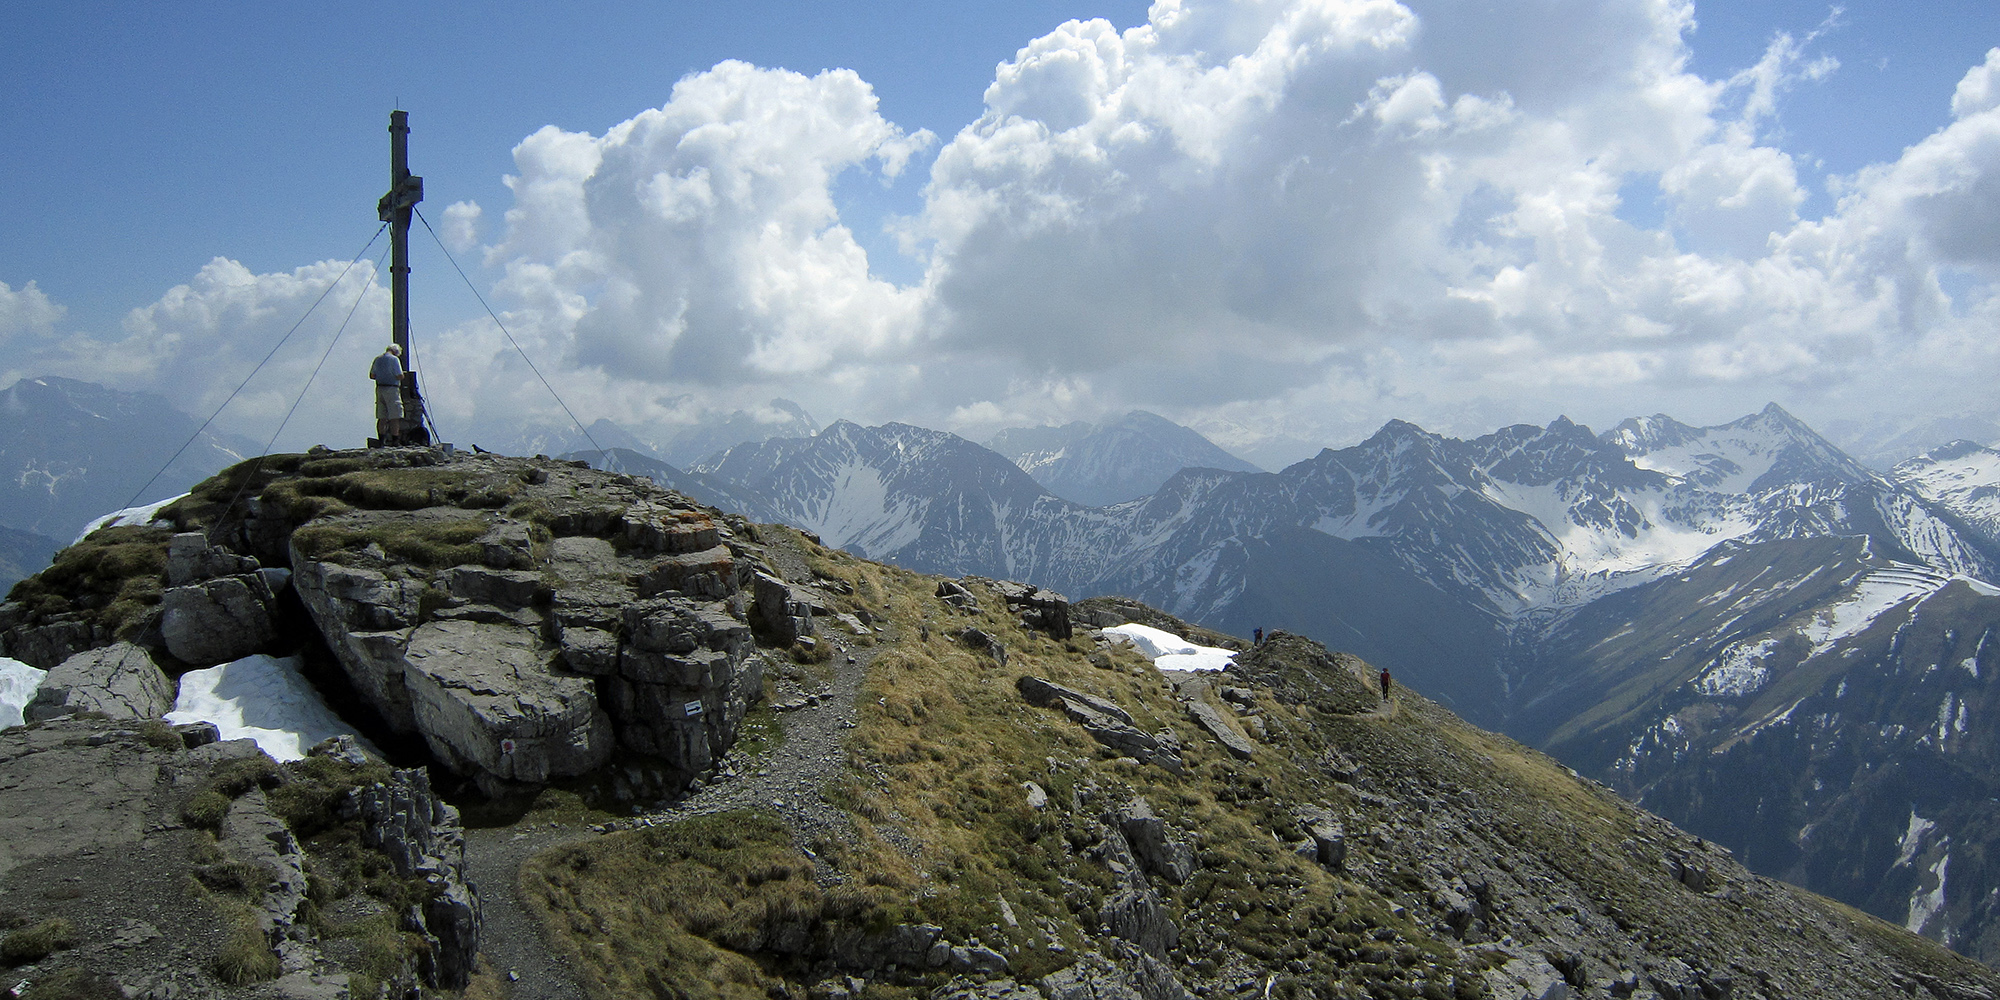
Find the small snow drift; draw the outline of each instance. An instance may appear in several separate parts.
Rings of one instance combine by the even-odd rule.
[[[204,721],[217,725],[224,740],[251,738],[272,758],[284,762],[303,758],[307,749],[330,736],[356,734],[354,728],[335,715],[301,673],[299,657],[279,658],[258,654],[210,668],[192,671],[181,676],[174,710],[165,717],[171,723],[180,724]],[[380,753],[363,738],[361,742],[371,753]]]
[[[24,721],[23,711],[27,704],[33,700],[45,675],[44,671],[13,659],[0,657],[0,729],[23,725]]]
[[[1141,624],[1132,623],[1103,629],[1105,635],[1122,637],[1131,642],[1161,670],[1200,671],[1217,671],[1225,669],[1233,663],[1234,651],[1217,647],[1200,646],[1170,632]]]
[[[124,508],[96,518],[87,523],[71,544],[79,543],[100,528],[151,524],[165,507],[190,495],[183,493],[153,503]]]

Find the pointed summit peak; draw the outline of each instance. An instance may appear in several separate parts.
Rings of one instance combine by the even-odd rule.
[[[1392,441],[1414,438],[1429,438],[1435,436],[1418,425],[1398,418],[1390,418],[1367,441],[1372,442],[1379,440]]]
[[[1751,419],[1770,425],[1783,427],[1789,430],[1811,434],[1816,439],[1819,435],[1803,422],[1775,402],[1770,402]]]
[[[1135,409],[1127,413],[1116,422],[1115,426],[1146,427],[1170,427],[1177,428],[1181,425],[1176,424],[1164,417],[1149,411]]]
[[[1628,418],[1603,435],[1601,440],[1633,457],[1644,455],[1660,449],[1675,447],[1699,437],[1703,432],[1664,414],[1655,414],[1651,416]]]

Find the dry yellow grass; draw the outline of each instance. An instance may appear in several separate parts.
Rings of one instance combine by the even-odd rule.
[[[1145,796],[1163,817],[1198,837],[1203,869],[1185,886],[1168,892],[1173,919],[1189,929],[1187,962],[1212,971],[1231,951],[1306,970],[1274,980],[1274,996],[1346,995],[1331,984],[1399,983],[1413,995],[1427,981],[1432,995],[1449,996],[1457,972],[1448,951],[1396,916],[1382,895],[1296,855],[1278,834],[1298,829],[1283,802],[1340,800],[1347,792],[1274,751],[1249,764],[1231,759],[1194,726],[1160,674],[1129,648],[1097,651],[1087,638],[1060,641],[1023,629],[996,594],[973,582],[980,611],[958,612],[933,596],[937,579],[819,548],[792,536],[814,571],[850,592],[839,603],[885,620],[890,631],[862,681],[846,776],[822,793],[851,817],[850,835],[805,845],[861,895],[838,901],[812,887],[813,865],[774,818],[737,815],[612,836],[537,858],[523,879],[527,894],[607,996],[749,997],[800,986],[800,966],[769,946],[789,920],[823,935],[834,925],[934,922],[954,942],[978,941],[1013,957],[1015,978],[1029,981],[1066,965],[1093,944],[1097,912],[1118,888],[1116,876],[1088,854],[1104,835],[1102,816],[1135,796]],[[1028,673],[1114,700],[1147,732],[1169,729],[1185,746],[1186,774],[1116,758],[1058,712],[1027,705],[1014,685]],[[1006,665],[956,639],[968,625],[997,637],[1007,648]],[[1279,731],[1306,731],[1312,722],[1299,710],[1269,702],[1263,714]],[[882,997],[924,995],[934,975],[871,986]],[[1030,781],[1049,792],[1048,807],[1031,808],[1024,787]]]

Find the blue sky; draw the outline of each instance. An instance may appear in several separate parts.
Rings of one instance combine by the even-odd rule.
[[[1981,393],[1904,392],[1954,355],[1988,385],[2000,364],[1966,348],[1991,328],[1994,238],[1943,232],[1924,206],[1962,200],[1952,218],[1996,212],[1981,98],[1953,100],[2000,40],[2000,9],[1989,3],[1736,2],[1684,8],[1668,0],[1502,5],[1342,0],[1185,1],[1152,9],[1138,2],[603,4],[16,4],[0,17],[0,187],[8,196],[0,265],[1,375],[56,372],[167,392],[193,411],[219,401],[374,229],[373,201],[385,186],[387,110],[412,111],[412,156],[434,224],[461,205],[461,255],[484,291],[589,413],[645,430],[776,395],[799,399],[820,418],[903,419],[980,436],[1010,424],[1093,418],[1139,405],[1191,424],[1266,463],[1359,436],[1389,416],[1458,431],[1564,413],[1598,424],[1653,409],[1716,421],[1776,399],[1812,419],[1859,412],[1976,409]],[[477,425],[521,417],[517,377],[470,296],[420,237],[416,321],[456,373],[454,418]],[[731,153],[704,163],[611,144],[606,133],[651,109],[679,109],[636,131],[682,142],[703,114],[734,116]],[[776,193],[706,194],[645,225],[647,178],[721,179],[726,171],[787,178]],[[260,428],[318,352],[302,340],[235,420]],[[562,173],[586,140],[622,159],[585,178]],[[525,201],[506,176],[566,193],[560,206]],[[319,400],[318,428],[342,425],[340,394]],[[744,101],[696,100],[699,83],[736,89]],[[1953,193],[1922,188],[1954,170],[1971,178]],[[1888,260],[1890,237],[1932,249]],[[1109,35],[1060,27],[1101,16]]]
[[[1106,17],[1124,27],[1145,19],[1141,2],[801,3],[752,0],[738,3],[349,3],[337,5],[137,2],[13,5],[0,19],[0,129],[17,138],[0,157],[0,188],[12,193],[7,239],[0,243],[0,282],[36,281],[78,320],[108,326],[222,254],[263,272],[353,253],[374,229],[373,201],[386,187],[386,113],[397,105],[412,111],[414,170],[426,177],[428,214],[460,199],[500,202],[514,144],[544,125],[599,132],[665,100],[676,80],[730,58],[810,73],[826,68],[853,68],[874,85],[887,118],[947,135],[978,117],[993,68],[1030,39],[1071,18]],[[915,208],[917,184],[906,184],[892,204]],[[854,185],[865,210],[882,211],[868,185]]]

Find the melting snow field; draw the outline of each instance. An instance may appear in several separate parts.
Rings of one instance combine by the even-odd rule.
[[[178,724],[206,721],[218,725],[223,740],[251,738],[269,755],[280,761],[300,760],[308,748],[332,736],[355,733],[354,729],[333,713],[300,672],[300,660],[294,656],[281,659],[259,654],[216,667],[192,671],[182,676],[174,710],[166,716],[167,721]]]
[[[24,721],[23,710],[33,699],[46,672],[16,660],[0,657],[0,729],[22,725]]]
[[[1911,897],[1905,927],[1915,933],[1920,933],[1933,916],[1943,909],[1945,903],[1947,868],[1950,857],[1948,853],[1939,858],[1930,868],[1928,873],[1935,881],[1933,887],[1927,891],[1920,884]]]
[[[1702,694],[1713,697],[1738,697],[1754,693],[1768,682],[1771,672],[1761,664],[1780,644],[1780,639],[1768,638],[1754,643],[1740,643],[1731,647],[1717,660],[1715,665],[1698,679],[1695,686]]]
[[[1107,635],[1122,636],[1130,641],[1160,669],[1188,671],[1217,671],[1225,669],[1232,664],[1235,652],[1226,649],[1196,645],[1179,636],[1163,630],[1135,623],[1103,629]]]
[[[1913,598],[1927,595],[1939,588],[1941,581],[1924,572],[1892,569],[1871,572],[1855,588],[1850,598],[1818,613],[1802,631],[1813,644],[1813,656],[1831,648],[1839,639],[1862,632],[1880,615]]]
[[[149,504],[126,508],[99,517],[87,523],[72,544],[79,543],[99,528],[132,525],[143,525],[151,523],[162,508],[190,495],[185,493]]]

